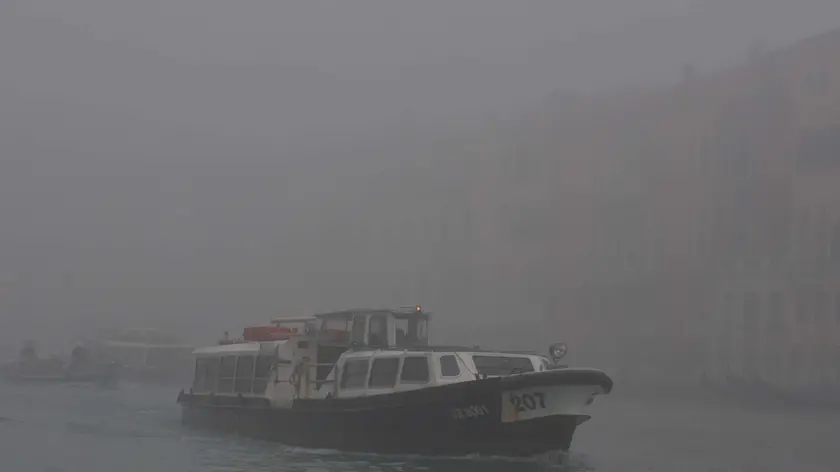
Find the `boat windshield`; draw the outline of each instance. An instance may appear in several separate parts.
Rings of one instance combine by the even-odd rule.
[[[321,323],[319,335],[322,343],[344,345],[349,343],[351,335],[351,324],[349,319],[345,318],[327,318]]]
[[[397,347],[412,347],[428,345],[427,320],[423,318],[415,316],[394,316],[396,336],[395,343]]]
[[[473,360],[475,364],[478,374],[491,376],[504,375],[508,375],[520,373],[533,372],[534,368],[531,359],[526,357],[501,356],[479,355],[473,355]]]

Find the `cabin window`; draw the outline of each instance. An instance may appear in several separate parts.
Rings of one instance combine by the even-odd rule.
[[[445,355],[440,358],[440,366],[441,376],[446,377],[456,377],[460,375],[460,369],[455,355]]]
[[[193,391],[209,391],[214,389],[215,383],[215,375],[213,365],[214,364],[218,365],[218,359],[212,358],[198,358],[196,361],[195,376],[193,386]]]
[[[427,321],[424,319],[415,319],[411,324],[413,325],[411,330],[413,334],[413,341],[420,345],[427,345]]]
[[[344,345],[348,343],[350,339],[349,336],[351,329],[350,324],[350,320],[344,318],[338,319],[328,318],[323,321],[320,328],[320,337],[325,341],[329,343],[334,343]]]
[[[395,326],[395,343],[397,347],[407,347],[423,345],[427,344],[426,337],[427,324],[425,319],[414,317],[394,318]]]
[[[357,389],[364,388],[368,376],[369,366],[370,364],[368,359],[358,359],[356,360],[350,360],[346,361],[343,371],[341,381],[341,389]]]
[[[221,359],[218,384],[218,391],[221,393],[230,393],[233,391],[236,366],[236,356],[228,355],[230,356],[223,356]]]
[[[254,378],[255,358],[254,356],[246,355],[238,358],[237,362],[235,386],[235,393],[251,393]]]
[[[376,315],[369,318],[368,323],[369,327],[368,336],[368,344],[372,346],[388,346],[387,331],[387,318],[382,315]]]
[[[533,364],[529,358],[525,357],[516,357],[494,356],[474,355],[473,360],[476,366],[477,373],[481,375],[508,375],[520,373],[533,372],[534,370]]]
[[[394,318],[395,332],[395,343],[396,347],[405,347],[406,345],[407,335],[409,328],[408,320],[404,318]]]
[[[382,358],[374,359],[371,368],[369,383],[369,388],[392,388],[395,386],[399,369],[399,357],[391,357],[389,358]]]
[[[221,358],[205,358],[207,369],[206,390],[213,391],[218,391],[218,386]]]
[[[425,383],[429,381],[429,369],[427,356],[416,356],[412,357],[405,357],[403,363],[402,371],[400,379],[401,383]]]
[[[352,334],[352,342],[360,344],[364,344],[364,337],[366,330],[366,316],[362,315],[354,317],[353,321]]]
[[[195,391],[201,391],[204,381],[204,377],[203,366],[198,358],[195,363],[194,376],[192,388]]]
[[[256,358],[255,373],[255,377],[253,387],[253,394],[263,394],[266,390],[269,377],[270,377],[273,363],[273,357],[269,355],[260,355]]]

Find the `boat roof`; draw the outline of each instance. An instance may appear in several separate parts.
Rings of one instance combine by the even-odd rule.
[[[272,320],[272,324],[278,324],[302,322],[316,321],[331,318],[351,318],[356,315],[363,314],[388,314],[398,318],[418,317],[426,319],[430,318],[431,313],[423,311],[419,305],[410,307],[392,308],[357,308],[318,313],[309,316],[276,318]]]
[[[200,356],[214,356],[231,355],[256,354],[264,350],[266,346],[273,348],[284,344],[289,340],[277,340],[279,341],[261,342],[254,341],[252,342],[242,342],[215,346],[199,348],[193,351],[193,355]]]
[[[317,321],[318,318],[314,316],[303,316],[301,317],[286,317],[273,319],[272,322],[273,324],[292,323],[297,323],[295,322],[303,323],[313,321]]]
[[[319,313],[312,316],[319,319],[341,317],[350,317],[361,314],[389,314],[398,317],[408,317],[413,316],[427,318],[432,314],[424,311],[418,306],[395,309],[393,308],[358,308]]]
[[[424,352],[431,353],[453,353],[457,352],[462,353],[497,355],[509,355],[534,356],[547,357],[540,353],[532,351],[512,350],[484,349],[477,346],[467,347],[469,346],[449,346],[439,345],[437,346],[396,347],[377,348],[371,347],[360,347],[347,351],[350,352],[390,351],[405,352],[415,352],[420,353]]]

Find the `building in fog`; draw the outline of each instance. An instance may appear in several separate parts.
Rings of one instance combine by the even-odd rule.
[[[780,107],[782,128],[766,134],[764,141],[773,145],[775,167],[767,169],[761,160],[765,154],[750,156],[761,173],[757,183],[772,191],[758,197],[773,198],[779,211],[754,215],[753,234],[747,234],[745,245],[753,249],[743,251],[748,257],[741,266],[727,272],[720,282],[711,333],[714,341],[709,352],[710,373],[720,378],[726,375],[768,382],[788,390],[815,390],[827,385],[840,386],[840,226],[840,61],[840,30],[812,38],[771,56],[764,63],[773,65],[773,72],[757,78],[770,82]],[[762,232],[779,232],[768,247],[761,237]]]
[[[705,77],[695,74],[667,89],[584,99],[532,119],[525,132],[489,133],[482,155],[491,156],[474,193],[478,242],[474,258],[481,263],[485,277],[510,277],[496,288],[524,282],[531,297],[556,329],[574,342],[573,353],[638,377],[643,367],[684,374],[681,383],[696,382],[700,375],[755,377],[785,385],[836,382],[840,355],[840,97],[840,31],[815,37],[783,50],[751,57],[738,67]]]

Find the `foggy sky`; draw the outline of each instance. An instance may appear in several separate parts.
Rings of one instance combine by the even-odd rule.
[[[43,320],[55,321],[57,329],[77,330],[105,319],[161,325],[203,320],[202,334],[276,316],[363,304],[448,303],[442,310],[466,320],[470,305],[457,294],[470,292],[460,259],[470,242],[469,215],[458,194],[482,160],[462,150],[487,116],[528,112],[557,90],[575,92],[602,90],[621,85],[672,82],[686,62],[707,70],[740,60],[758,39],[777,46],[839,25],[840,3],[833,1],[732,0],[444,1],[293,1],[151,0],[20,0],[0,5],[0,281],[0,332],[7,339],[17,330],[33,333]]]

